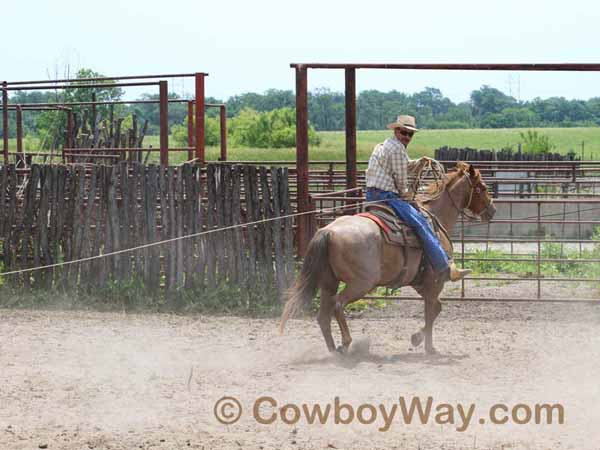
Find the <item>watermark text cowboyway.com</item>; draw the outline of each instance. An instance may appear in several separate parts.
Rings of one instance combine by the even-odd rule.
[[[304,403],[282,402],[270,396],[261,396],[254,401],[248,411],[257,423],[264,425],[280,423],[291,425],[303,423],[311,425],[316,424],[326,424],[347,425],[355,423],[377,427],[380,432],[388,431],[395,425],[424,425],[430,423],[454,427],[458,432],[463,432],[476,423],[483,425],[487,424],[500,425],[510,424],[521,425],[533,424],[538,425],[562,425],[565,421],[564,407],[558,403],[540,403],[532,404],[522,403],[508,404],[498,403],[488,407],[484,415],[476,416],[476,405],[472,403],[462,404],[436,403],[432,397],[421,398],[417,396],[409,397],[400,396],[396,403],[368,403],[354,404],[342,401],[337,395],[331,402],[321,403]],[[213,411],[216,419],[223,424],[233,424],[241,418],[243,413],[242,405],[236,398],[227,396],[220,399],[215,403]]]

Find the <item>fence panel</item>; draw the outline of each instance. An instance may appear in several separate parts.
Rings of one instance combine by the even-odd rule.
[[[109,281],[139,280],[153,292],[163,286],[166,293],[183,288],[214,288],[223,283],[238,284],[244,292],[282,292],[288,287],[294,260],[290,219],[259,223],[290,212],[287,170],[224,164],[208,165],[204,172],[199,166],[187,165],[166,168],[123,163],[114,166],[32,166],[26,189],[17,186],[15,166],[0,166],[0,241],[3,271],[18,270],[105,254],[177,237],[182,239],[134,251],[9,277],[5,280],[17,286],[44,288],[56,287],[89,289],[103,285]],[[201,237],[186,237],[203,231],[214,231]],[[233,230],[218,231],[221,227],[241,225]],[[252,221],[260,222],[253,225],[243,225]]]

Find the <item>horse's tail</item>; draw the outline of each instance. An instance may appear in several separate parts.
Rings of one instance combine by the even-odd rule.
[[[328,253],[328,249],[330,238],[330,230],[322,229],[318,231],[310,242],[303,262],[300,274],[293,285],[286,293],[287,300],[281,317],[279,330],[282,334],[287,320],[297,314],[304,304],[308,304],[314,297],[317,291],[321,275],[330,271]]]

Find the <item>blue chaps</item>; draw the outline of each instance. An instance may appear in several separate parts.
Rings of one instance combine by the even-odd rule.
[[[366,194],[366,198],[368,202],[383,200],[396,212],[397,216],[415,232],[421,241],[425,254],[436,273],[440,272],[448,268],[449,264],[449,259],[441,244],[425,218],[418,210],[409,203],[403,200],[394,192],[380,190],[375,188],[368,188]]]

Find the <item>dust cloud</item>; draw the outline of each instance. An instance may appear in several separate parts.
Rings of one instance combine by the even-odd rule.
[[[315,319],[291,320],[284,336],[278,334],[276,319],[253,319],[234,317],[177,316],[161,314],[134,315],[67,311],[0,310],[0,449],[29,449],[47,445],[48,449],[168,449],[191,448],[260,449],[291,448],[314,449],[334,448],[461,449],[548,449],[596,449],[600,438],[600,332],[600,309],[597,305],[487,303],[447,303],[433,329],[437,355],[426,355],[422,348],[412,349],[409,336],[422,326],[422,304],[410,302],[348,320],[354,341],[347,355],[327,352]],[[252,418],[252,403],[261,396],[270,396],[281,404],[333,404],[335,398],[357,408],[362,404],[391,407],[401,398],[433,398],[433,405],[475,405],[474,418],[465,431],[457,431],[455,425],[434,422],[405,424],[397,418],[386,432],[378,431],[378,423],[310,424],[301,420],[291,426],[280,421],[264,426]],[[513,404],[561,403],[565,412],[565,424],[480,424],[495,403]],[[214,418],[213,405],[221,396],[235,396],[244,409],[240,422],[225,426]],[[341,340],[334,320],[335,342]]]

